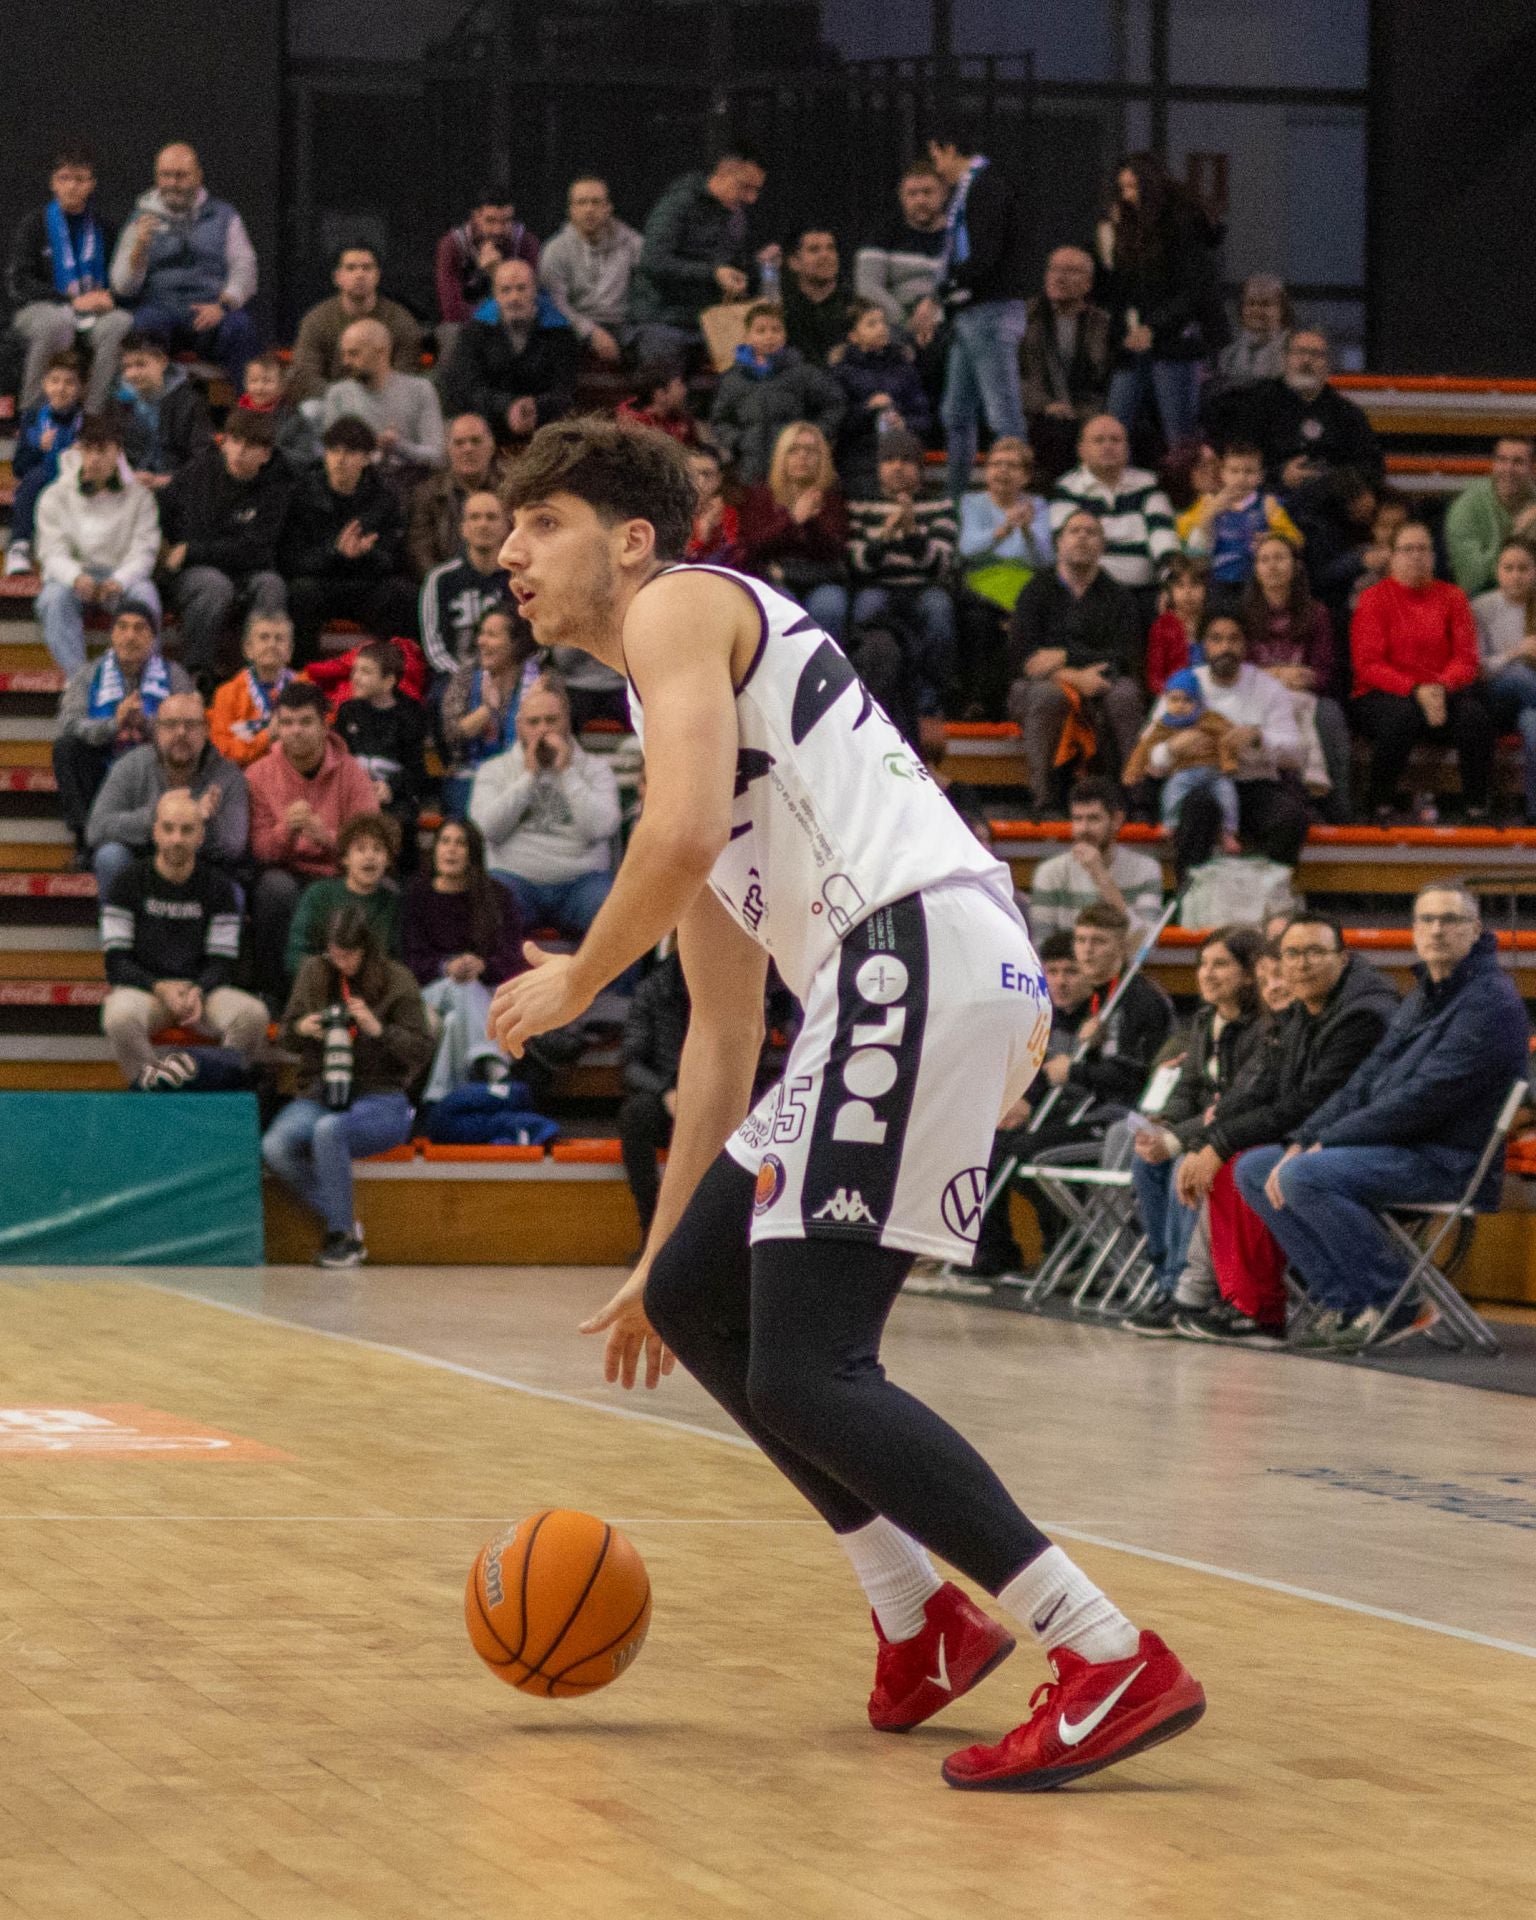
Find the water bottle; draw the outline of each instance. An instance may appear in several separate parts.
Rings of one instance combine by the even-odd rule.
[[[323,1015],[321,1073],[325,1104],[332,1111],[343,1111],[349,1107],[352,1096],[354,1058],[352,1032],[346,1009],[339,1001],[326,1008]]]

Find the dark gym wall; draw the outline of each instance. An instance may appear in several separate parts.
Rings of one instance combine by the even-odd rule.
[[[153,153],[170,139],[184,138],[198,148],[210,193],[230,201],[242,215],[257,251],[264,283],[257,302],[264,315],[274,312],[280,235],[278,227],[284,9],[281,0],[250,0],[198,9],[168,0],[135,0],[132,6],[105,5],[101,0],[0,0],[0,45],[9,79],[7,110],[0,116],[0,229],[5,245],[19,215],[46,199],[49,158],[61,140],[84,140],[98,155],[101,205],[112,220],[121,222],[138,194],[152,184]]]

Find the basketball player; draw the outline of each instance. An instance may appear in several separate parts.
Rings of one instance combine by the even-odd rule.
[[[969,1261],[996,1120],[1026,1088],[1046,1049],[1049,995],[1003,868],[973,837],[833,643],[795,603],[757,581],[723,569],[679,566],[695,508],[683,454],[664,434],[588,419],[542,428],[517,466],[507,494],[514,522],[501,559],[540,646],[578,646],[627,677],[647,760],[647,803],[607,901],[574,955],[529,954],[531,970],[495,994],[491,1032],[515,1056],[532,1037],[576,1019],[600,991],[676,926],[691,1002],[671,1148],[653,1228],[634,1276],[584,1331],[607,1333],[606,1377],[653,1387],[678,1357],[833,1527],[872,1603],[878,1646],[870,1719],[879,1730],[906,1731],[964,1695],[1014,1649],[1014,1636],[933,1571],[930,1550],[968,1575],[1039,1640],[1055,1672],[1035,1713],[999,1743],[952,1754],[943,1775],[956,1788],[1054,1788],[1178,1734],[1203,1713],[1203,1690],[1156,1635],[1140,1631],[1024,1516],[980,1454],[931,1411],[886,1379],[878,1357],[883,1327],[915,1254]],[[769,954],[806,1014],[780,1083],[749,1112]]]

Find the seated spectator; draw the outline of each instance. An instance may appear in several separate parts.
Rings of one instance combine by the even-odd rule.
[[[807,364],[795,349],[788,347],[781,309],[773,303],[759,302],[746,312],[746,341],[737,349],[734,364],[721,378],[711,407],[710,434],[732,463],[741,483],[754,486],[767,478],[778,437],[785,426],[802,420],[817,427],[831,444],[836,438],[844,412],[843,392],[824,369]]]
[[[383,811],[354,814],[344,823],[337,837],[335,851],[340,873],[311,881],[301,894],[289,929],[286,948],[286,973],[293,978],[306,958],[322,951],[333,916],[347,905],[360,909],[382,953],[397,955],[400,947],[400,894],[390,876],[400,849],[399,823]]]
[[[617,365],[636,335],[629,316],[630,283],[644,246],[642,236],[615,216],[606,181],[588,174],[573,181],[568,193],[566,224],[544,247],[538,263],[540,282],[583,345],[601,364]]]
[[[658,1152],[670,1145],[677,1100],[678,1069],[690,1014],[690,997],[679,957],[674,950],[636,988],[625,1022],[622,1044],[624,1098],[619,1110],[618,1126],[626,1176],[638,1212],[642,1246],[649,1236],[659,1194]]]
[[[659,361],[641,365],[635,373],[636,392],[633,398],[622,401],[617,410],[618,418],[666,432],[690,450],[704,443],[699,425],[689,408],[687,382],[674,361]]]
[[[420,598],[420,625],[423,648],[434,674],[446,676],[473,658],[475,637],[483,615],[492,608],[507,607],[510,602],[508,576],[498,561],[510,525],[497,493],[477,490],[466,495],[460,520],[461,546],[456,557],[435,567],[423,582]]]
[[[847,621],[847,514],[826,435],[809,422],[795,421],[779,430],[765,484],[746,489],[739,511],[744,566],[803,605],[822,630],[841,643]]]
[[[209,715],[209,734],[217,751],[234,764],[247,769],[269,749],[277,699],[292,680],[293,628],[286,613],[264,613],[258,609],[247,615],[242,644],[246,667],[216,690]]]
[[[1470,598],[1495,588],[1497,560],[1511,538],[1536,539],[1536,479],[1533,475],[1533,444],[1530,439],[1502,435],[1494,444],[1488,477],[1471,480],[1450,503],[1444,522],[1444,539],[1454,581]]]
[[[1204,622],[1208,599],[1209,565],[1205,560],[1182,553],[1171,558],[1166,571],[1159,612],[1148,633],[1144,671],[1147,688],[1154,698],[1160,695],[1170,674],[1200,663],[1198,635]]]
[[[717,450],[705,443],[689,449],[688,466],[698,497],[691,536],[684,557],[690,564],[706,564],[735,568],[744,563],[738,509],[725,500],[723,463]]]
[[[1362,594],[1370,587],[1390,577],[1392,546],[1400,529],[1410,518],[1408,502],[1384,489],[1378,495],[1367,541],[1359,557],[1359,570],[1355,575],[1349,592],[1349,609],[1352,616]]]
[[[1218,587],[1237,588],[1252,580],[1257,542],[1272,534],[1301,546],[1301,534],[1276,496],[1263,491],[1263,459],[1258,449],[1247,442],[1232,441],[1221,454],[1218,491],[1202,494],[1176,522],[1176,530],[1188,553],[1209,559],[1211,582]]]
[[[1352,748],[1343,708],[1333,693],[1336,670],[1332,626],[1326,608],[1311,595],[1305,570],[1292,540],[1280,535],[1264,535],[1254,552],[1254,577],[1245,588],[1238,608],[1247,640],[1247,659],[1280,680],[1291,692],[1302,743],[1301,776],[1310,793],[1329,796],[1323,803],[1326,818],[1343,823],[1351,819]]]
[[[1239,854],[1239,801],[1234,779],[1239,760],[1235,725],[1206,706],[1197,673],[1187,668],[1170,676],[1123,773],[1128,786],[1134,787],[1148,775],[1153,752],[1165,755],[1168,769],[1162,781],[1160,801],[1162,824],[1175,837],[1184,801],[1191,793],[1206,792],[1215,800],[1221,819],[1220,852],[1230,855]]]
[[[1472,601],[1486,694],[1498,731],[1514,727],[1521,735],[1525,772],[1525,811],[1527,823],[1536,822],[1536,556],[1523,538],[1506,540],[1497,557],[1497,586]]]
[[[1388,1320],[1385,1313],[1409,1272],[1409,1263],[1376,1216],[1384,1206],[1453,1201],[1464,1191],[1512,1082],[1525,1075],[1530,1029],[1519,991],[1500,965],[1493,934],[1484,930],[1477,901],[1461,886],[1431,885],[1416,896],[1413,925],[1417,985],[1404,1000],[1385,1036],[1340,1089],[1291,1129],[1283,1144],[1246,1152],[1235,1169],[1237,1191],[1278,1242],[1319,1313],[1297,1344],[1348,1351],[1373,1338],[1387,1343],[1433,1321],[1411,1299]],[[1489,1167],[1480,1202],[1495,1203],[1504,1170],[1497,1162]]]
[[[1134,1131],[1131,1175],[1157,1285],[1155,1297],[1129,1322],[1136,1331],[1172,1330],[1174,1291],[1184,1267],[1196,1213],[1176,1200],[1175,1181],[1179,1159],[1191,1144],[1204,1143],[1210,1111],[1241,1074],[1263,1036],[1256,986],[1256,963],[1263,941],[1255,927],[1226,927],[1206,938],[1200,952],[1196,981],[1201,1004],[1190,1027],[1178,1078],[1161,1110]]]
[[[446,441],[447,468],[421,481],[411,495],[407,547],[411,571],[421,580],[435,567],[458,558],[461,550],[463,506],[470,493],[487,492],[498,494],[507,469],[487,423],[479,414],[467,413],[455,417],[448,425]]]
[[[121,382],[117,391],[117,414],[125,457],[140,484],[158,490],[168,485],[172,477],[213,444],[212,420],[202,396],[182,366],[171,364],[162,340],[137,328],[124,337],[121,352]]]
[[[108,649],[97,662],[81,666],[67,681],[59,706],[52,755],[61,813],[80,853],[84,851],[89,810],[113,762],[147,740],[156,711],[168,694],[193,692],[191,680],[179,665],[167,662],[158,651],[158,624],[152,607],[131,598],[119,602],[113,621]]]
[[[612,885],[612,843],[621,819],[615,774],[606,761],[587,753],[572,737],[569,704],[560,684],[546,677],[522,695],[516,718],[517,745],[481,763],[474,777],[468,813],[484,835],[490,869],[511,890],[526,926],[554,926],[563,936],[578,939],[585,934]]]
[[[102,1028],[128,1086],[142,1090],[181,1087],[197,1073],[197,1061],[184,1052],[160,1053],[153,1036],[171,1026],[203,1033],[249,1062],[265,1043],[268,1013],[262,1002],[233,986],[239,953],[241,904],[236,888],[224,872],[198,858],[207,828],[205,813],[188,790],[172,789],[160,794],[152,816],[153,854],[123,867],[101,897],[100,934],[110,992],[102,1007]]]
[[[281,992],[286,979],[285,952],[289,928],[304,885],[315,879],[333,877],[339,870],[337,847],[343,824],[354,815],[377,810],[373,785],[367,773],[326,725],[325,699],[318,688],[303,680],[294,680],[276,697],[272,746],[249,771],[251,853],[261,870],[250,899],[253,973],[258,989],[270,996]]]
[[[1260,380],[1240,390],[1233,398],[1228,432],[1260,447],[1269,479],[1289,493],[1329,472],[1348,467],[1377,485],[1383,474],[1382,450],[1362,408],[1329,384],[1329,349],[1325,336],[1314,329],[1292,331],[1286,342],[1284,371],[1280,378]]]
[[[1260,273],[1247,276],[1241,291],[1237,336],[1217,354],[1215,375],[1202,398],[1202,417],[1211,420],[1210,402],[1262,380],[1282,378],[1285,370],[1285,350],[1294,316],[1284,282],[1273,274]],[[1219,438],[1225,437],[1213,426],[1209,429]]]
[[[236,402],[239,411],[272,420],[275,450],[292,475],[318,464],[321,456],[318,430],[309,413],[293,401],[290,393],[288,369],[276,353],[262,353],[246,363],[244,387]]]
[[[223,759],[210,743],[202,699],[196,692],[169,692],[161,698],[151,724],[151,740],[128,751],[113,763],[91,806],[86,830],[100,897],[107,897],[114,879],[150,848],[155,809],[163,793],[185,788],[198,805],[208,829],[202,859],[232,876],[246,855],[250,815],[246,784],[241,770]]]
[[[491,186],[480,192],[464,224],[452,229],[437,242],[434,261],[434,280],[441,322],[437,330],[439,368],[446,366],[460,330],[491,295],[493,275],[502,262],[517,258],[536,271],[541,258],[538,239],[517,216],[512,199],[501,187]]]
[[[1172,509],[1154,474],[1130,466],[1127,431],[1113,415],[1105,413],[1090,418],[1082,429],[1078,447],[1080,464],[1058,480],[1050,506],[1051,529],[1057,536],[1069,514],[1084,508],[1101,519],[1105,538],[1103,569],[1115,582],[1141,595],[1144,625],[1151,620],[1153,591],[1179,547]]]
[[[1099,776],[1080,777],[1070,792],[1071,840],[1066,850],[1037,863],[1031,885],[1027,915],[1032,934],[1038,944],[1054,933],[1072,932],[1084,907],[1099,901],[1125,914],[1132,937],[1138,941],[1153,927],[1163,910],[1162,868],[1156,857],[1135,850],[1119,841],[1126,822],[1126,798],[1115,781]]]
[[[287,396],[295,404],[322,396],[327,388],[353,372],[343,353],[345,333],[356,321],[373,319],[388,333],[390,358],[394,368],[404,375],[420,375],[423,332],[408,308],[380,294],[381,264],[377,250],[366,241],[344,241],[337,253],[332,275],[335,294],[312,307],[303,315],[295,341]]]
[[[415,585],[404,575],[403,522],[395,496],[372,463],[377,444],[372,428],[354,417],[343,417],[327,427],[323,438],[323,468],[300,479],[293,490],[281,545],[281,570],[287,581],[298,661],[305,665],[317,655],[323,623],[332,618],[354,619],[372,634],[415,635],[417,618]]]
[[[488,606],[480,615],[474,637],[474,657],[456,668],[441,700],[441,732],[449,771],[443,787],[443,810],[450,818],[464,817],[475,771],[483,761],[510,751],[517,744],[517,714],[522,697],[545,670],[544,654],[534,645],[531,631],[512,603]]]
[[[1430,530],[1420,522],[1407,522],[1398,532],[1392,546],[1390,576],[1361,595],[1351,630],[1356,715],[1372,746],[1368,807],[1378,820],[1390,820],[1398,803],[1398,792],[1412,747],[1424,738],[1455,749],[1467,820],[1478,823],[1488,817],[1495,739],[1493,721],[1481,687],[1476,625],[1462,589],[1434,579],[1435,554]],[[1421,818],[1429,814],[1433,802],[1420,802]]]
[[[180,656],[190,672],[209,679],[229,664],[225,645],[230,622],[239,604],[261,613],[284,614],[287,588],[276,569],[278,546],[292,485],[284,464],[274,459],[275,432],[270,418],[234,409],[229,416],[219,446],[209,446],[175,476],[160,497],[160,521],[165,547],[161,563],[167,599],[180,618]]]
[[[423,706],[399,691],[405,663],[401,649],[394,641],[375,641],[360,648],[351,671],[351,697],[341,704],[335,715],[334,728],[373,783],[376,806],[392,818],[399,830],[399,844],[391,855],[404,875],[415,870],[417,822],[427,783],[424,755],[428,720]]]
[[[58,478],[63,454],[74,444],[83,421],[81,399],[83,388],[79,357],[70,351],[52,357],[43,372],[41,401],[25,410],[18,424],[12,470],[16,483],[10,513],[10,535],[4,565],[7,577],[32,571],[36,504],[43,490]]]
[[[811,226],[801,230],[786,260],[781,295],[787,340],[808,364],[826,366],[830,355],[843,346],[846,337],[850,289],[843,276],[836,236],[826,228]]]
[[[299,1055],[299,1096],[282,1109],[263,1137],[262,1152],[267,1169],[322,1220],[326,1236],[316,1264],[329,1268],[356,1268],[367,1256],[354,1205],[351,1160],[383,1152],[408,1140],[414,1112],[407,1090],[430,1061],[433,1045],[420,992],[409,970],[383,955],[363,913],[350,905],[339,910],[327,929],[325,951],[306,960],[293,984],[282,1021],[281,1045]],[[350,1047],[338,1047],[329,1035],[338,1025],[350,1036]]]
[[[720,301],[740,301],[751,293],[757,270],[748,239],[748,215],[761,193],[767,174],[754,154],[724,152],[706,174],[692,171],[669,184],[646,219],[640,258],[631,279],[630,316],[639,329],[636,350],[640,359],[676,358],[700,339],[700,314]]]
[[[829,372],[844,394],[845,408],[837,446],[837,465],[844,487],[852,497],[870,496],[878,490],[877,441],[882,434],[905,430],[923,440],[928,431],[931,417],[928,399],[916,370],[910,347],[894,341],[884,311],[873,302],[857,301],[845,308],[846,345]]]
[[[162,148],[155,161],[155,186],[138,197],[134,218],[124,226],[111,260],[110,285],[119,300],[134,303],[134,328],[159,338],[169,352],[189,346],[218,360],[236,386],[259,344],[258,331],[248,306],[257,288],[257,259],[241,217],[231,206],[208,195],[196,151],[181,142]]]
[[[343,332],[340,349],[345,376],[325,389],[321,418],[324,427],[347,415],[362,419],[375,431],[382,471],[405,496],[430,471],[442,465],[445,457],[445,429],[436,387],[419,373],[401,373],[391,364],[392,342],[388,330],[379,319],[368,318],[352,322]]]
[[[1374,524],[1382,517],[1383,491],[1347,467],[1309,481],[1287,495],[1287,506],[1304,538],[1302,556],[1312,594],[1322,602],[1337,633],[1346,633],[1356,588],[1384,577],[1390,557],[1390,542],[1379,543]],[[1380,572],[1364,580],[1364,568],[1379,558]],[[1347,690],[1335,685],[1336,694]],[[1396,511],[1396,501],[1387,510]]]
[[[1001,719],[1006,695],[1005,616],[1010,615],[1020,594],[1034,574],[1055,560],[1044,498],[1028,490],[1034,467],[1034,453],[1025,443],[1004,437],[994,440],[984,466],[985,490],[966,493],[960,501],[958,549],[962,585],[958,598],[962,686],[989,719]]]
[[[49,203],[24,215],[15,230],[5,278],[12,326],[26,345],[18,405],[25,410],[37,405],[46,368],[52,357],[68,351],[89,354],[90,367],[85,410],[95,415],[106,407],[117,375],[119,345],[132,323],[132,316],[116,305],[108,280],[108,266],[117,230],[100,216],[95,203],[96,171],[94,158],[82,146],[63,147],[52,162]]]
[[[1194,670],[1205,706],[1231,723],[1238,757],[1232,777],[1238,789],[1239,829],[1243,843],[1285,866],[1295,866],[1309,826],[1305,796],[1296,776],[1302,753],[1291,693],[1273,675],[1247,662],[1245,630],[1233,615],[1218,613],[1208,616],[1200,638],[1204,662]],[[1175,866],[1181,876],[1214,856],[1225,832],[1218,798],[1206,786],[1184,797],[1174,838]],[[1164,780],[1180,765],[1177,749],[1162,743],[1149,752],[1148,765],[1151,776]]]
[[[45,644],[59,669],[71,676],[85,664],[84,615],[96,607],[109,614],[129,596],[150,608],[158,625],[161,604],[151,578],[161,539],[154,494],[123,479],[120,437],[110,419],[86,419],[73,446],[61,460],[60,476],[39,496],[36,520],[36,561],[42,580],[35,609]]]
[[[1109,385],[1111,355],[1109,311],[1091,303],[1095,272],[1094,259],[1084,250],[1073,245],[1054,248],[1047,260],[1042,294],[1030,303],[1029,318],[1020,346],[1021,395],[1042,478],[1052,484],[1073,465],[1082,425],[1104,411]]]
[[[478,413],[490,423],[499,443],[525,442],[538,427],[571,411],[579,372],[580,348],[575,332],[551,303],[542,306],[536,276],[526,261],[510,260],[497,267],[492,282],[493,304],[481,307],[460,329],[452,355],[441,374],[445,402],[453,409]]]
[[[850,501],[848,551],[854,591],[851,615],[854,627],[887,629],[902,650],[899,677],[871,687],[899,724],[914,715],[937,720],[955,668],[955,613],[948,582],[955,549],[956,525],[953,505],[947,497],[922,498],[922,445],[914,435],[899,430],[882,436],[877,448],[878,498]]]
[[[422,1098],[429,1105],[477,1076],[496,1084],[508,1078],[507,1062],[488,1032],[491,997],[496,986],[524,969],[522,923],[513,895],[486,872],[484,837],[472,821],[446,819],[434,838],[427,869],[413,878],[405,889],[401,912],[405,962],[421,986],[426,1006],[440,1023],[437,1048]]]
[[[1044,816],[1056,805],[1060,771],[1078,758],[1111,757],[1117,770],[1131,756],[1142,722],[1145,704],[1135,675],[1140,651],[1140,623],[1134,598],[1105,569],[1105,528],[1097,513],[1081,507],[1055,523],[1055,567],[1036,573],[1016,601],[1009,627],[1009,711],[1023,735],[1035,805]]]

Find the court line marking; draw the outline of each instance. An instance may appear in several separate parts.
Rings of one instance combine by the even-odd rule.
[[[614,1417],[670,1428],[760,1455],[755,1443],[743,1435],[726,1434],[671,1416],[608,1403],[529,1384],[423,1352],[293,1320],[152,1281],[128,1278],[124,1282],[256,1321],[417,1362],[431,1368],[539,1398],[586,1409]],[[1042,1520],[1041,1530],[1087,1544],[1372,1618],[1433,1633],[1483,1647],[1536,1659],[1536,1647],[1257,1575],[1135,1545]]]
[[[507,1526],[508,1515],[471,1516],[351,1515],[236,1513],[74,1513],[52,1511],[0,1513],[0,1523],[196,1523],[367,1525],[464,1525]],[[735,1517],[663,1516],[612,1516],[610,1524],[621,1527],[682,1526],[766,1528],[819,1528],[820,1520]]]

